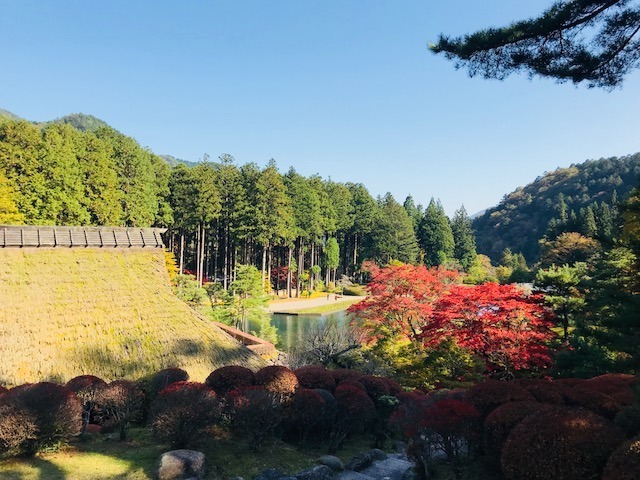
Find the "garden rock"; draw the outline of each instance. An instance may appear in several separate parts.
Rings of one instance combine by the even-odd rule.
[[[287,475],[276,469],[268,469],[259,473],[253,480],[295,480],[295,477]]]
[[[337,475],[333,480],[375,480],[371,477],[361,473],[349,470],[345,470]]]
[[[359,472],[370,466],[374,461],[387,459],[387,455],[381,450],[377,449],[373,449],[366,452],[362,452],[354,456],[350,462],[346,465],[345,469]]]
[[[160,456],[157,476],[158,480],[204,480],[206,459],[204,454],[197,451],[181,449],[164,453]]]
[[[332,469],[325,465],[319,465],[307,470],[294,475],[295,478],[299,480],[328,480],[334,477],[334,473]]]
[[[398,455],[394,455],[384,459],[373,462],[370,466],[360,472],[361,473],[370,477],[377,479],[403,480],[407,471],[412,471],[414,464],[407,460],[403,459]]]
[[[325,455],[316,460],[316,463],[326,466],[337,472],[344,470],[344,465],[342,461],[338,457],[330,455]]]

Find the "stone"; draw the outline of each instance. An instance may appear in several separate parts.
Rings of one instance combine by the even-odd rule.
[[[261,472],[253,479],[255,480],[295,480],[295,477],[287,475],[276,469],[268,469]]]
[[[345,467],[346,470],[350,470],[359,472],[370,466],[374,461],[386,459],[387,455],[381,450],[377,449],[373,449],[366,452],[361,452],[355,455],[351,460]]]
[[[308,470],[295,474],[294,477],[298,480],[328,480],[333,478],[335,474],[333,470],[329,467],[325,465],[318,465]]]
[[[354,471],[348,470],[339,473],[333,480],[375,480],[370,477],[361,473]]]
[[[192,450],[181,449],[167,452],[160,456],[157,476],[158,480],[185,480],[189,479],[200,480],[204,479],[206,462],[205,454]]]
[[[332,469],[333,471],[338,472],[344,470],[344,465],[342,461],[338,457],[330,455],[325,455],[316,460],[316,464],[324,465]]]
[[[407,470],[412,470],[414,465],[413,463],[406,460],[391,457],[386,459],[375,461],[368,467],[359,473],[378,479],[402,480]]]

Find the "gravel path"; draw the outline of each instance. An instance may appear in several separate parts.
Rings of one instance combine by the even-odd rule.
[[[267,310],[271,312],[295,312],[300,310],[318,307],[331,304],[335,304],[341,302],[346,302],[356,300],[361,300],[367,297],[363,296],[338,296],[336,299],[336,295],[330,294],[328,300],[326,296],[308,299],[291,299],[277,300],[273,301],[268,305]]]

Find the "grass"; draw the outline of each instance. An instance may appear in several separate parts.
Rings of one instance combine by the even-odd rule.
[[[170,450],[169,446],[154,444],[145,428],[132,429],[129,440],[125,442],[113,441],[106,441],[99,435],[90,436],[87,441],[77,441],[59,452],[43,454],[31,459],[13,459],[0,462],[0,478],[8,480],[59,480],[71,478],[75,480],[104,479],[143,480],[154,478],[157,461],[161,453]],[[207,458],[208,469],[206,479],[215,480],[239,476],[250,479],[267,468],[276,468],[286,474],[293,474],[311,467],[315,464],[315,460],[326,453],[326,447],[297,448],[291,445],[278,441],[257,454],[250,451],[244,442],[233,439],[219,439],[204,443],[194,448],[203,452]],[[372,448],[372,440],[370,436],[357,436],[348,440],[337,455],[346,463],[357,453]]]
[[[260,359],[207,321],[174,295],[171,290],[162,249],[75,249],[67,248],[17,249],[5,248],[0,250],[0,336],[2,340],[2,361],[0,365],[0,384],[10,385],[47,380],[64,382],[77,375],[94,374],[108,381],[118,378],[140,378],[163,368],[176,366],[186,369],[193,380],[203,381],[212,370],[226,364],[242,364],[254,369],[264,365]]]
[[[296,310],[296,313],[300,315],[320,315],[327,314],[339,311],[346,310],[350,306],[362,300],[360,299],[349,299],[347,300],[342,300],[342,301],[320,306],[306,309]]]

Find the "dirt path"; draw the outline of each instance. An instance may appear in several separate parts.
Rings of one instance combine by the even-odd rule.
[[[300,310],[318,307],[331,304],[331,305],[342,302],[347,302],[355,300],[361,300],[367,297],[362,296],[338,296],[336,299],[336,295],[330,294],[328,300],[326,296],[319,297],[308,299],[283,299],[275,300],[269,303],[267,310],[271,312],[295,312]]]

